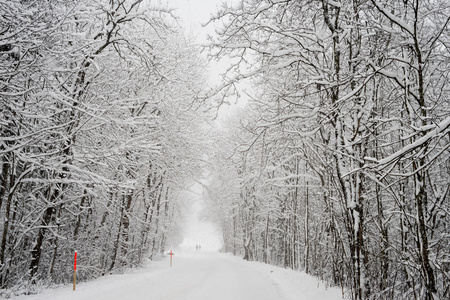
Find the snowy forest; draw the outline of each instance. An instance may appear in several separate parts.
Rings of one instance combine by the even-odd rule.
[[[450,203],[449,198],[450,176],[450,77],[450,3],[446,1],[410,0],[323,0],[319,1],[301,0],[248,0],[233,8],[224,8],[214,19],[224,23],[212,45],[212,55],[232,57],[225,82],[216,90],[223,96],[236,93],[237,82],[248,80],[256,89],[248,104],[225,128],[216,133],[217,147],[209,189],[210,209],[222,224],[225,249],[234,253],[241,253],[245,258],[302,270],[342,289],[348,299],[450,299]]]
[[[179,195],[195,182],[203,183],[209,218],[220,224],[224,251],[252,260],[303,271],[319,278],[329,286],[339,286],[345,299],[450,299],[450,3],[445,0],[241,0],[232,5],[223,4],[207,24],[216,28],[207,45],[201,48],[183,33],[172,6],[149,0],[0,0],[0,291],[34,291],[38,286],[68,283],[72,280],[74,251],[80,252],[78,279],[84,281],[137,266],[164,253],[168,245],[178,244],[187,206]],[[209,85],[205,52],[209,59],[227,62],[220,84]],[[246,100],[219,122],[215,118],[227,103],[240,102]]]
[[[74,0],[12,1],[0,1],[0,127],[0,157],[1,161],[0,202],[1,212],[0,283],[1,289],[21,289],[28,285],[71,282],[73,252],[78,250],[78,280],[88,280],[125,267],[137,266],[146,259],[163,252],[168,239],[178,239],[173,233],[183,224],[179,220],[182,207],[177,196],[189,181],[202,173],[202,146],[199,136],[203,130],[201,111],[192,109],[196,95],[202,89],[204,64],[198,57],[199,51],[182,36],[170,10],[141,0],[127,1]]]

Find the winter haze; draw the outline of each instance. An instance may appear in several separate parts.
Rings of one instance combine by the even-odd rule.
[[[50,0],[42,1],[0,0],[0,299],[40,300],[101,299],[326,299],[381,300],[388,299],[449,299],[450,257],[450,3],[445,0],[185,0]]]

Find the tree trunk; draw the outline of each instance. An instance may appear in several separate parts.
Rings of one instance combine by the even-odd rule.
[[[305,229],[304,238],[305,247],[304,254],[304,269],[307,274],[310,272],[309,267],[309,243],[310,245],[309,238],[309,183],[307,179],[306,181],[306,187],[305,206],[305,210],[304,231]]]
[[[418,229],[418,247],[421,267],[425,278],[426,291],[425,296],[425,300],[434,300],[433,294],[437,293],[434,271],[431,266],[429,258],[429,246],[427,228],[426,230],[425,212],[427,200],[427,194],[425,190],[425,183],[424,174],[421,170],[415,174],[415,187],[416,193],[415,197],[417,213]],[[425,159],[420,159],[419,166],[421,167],[425,165]],[[413,163],[414,169],[416,169],[416,163]]]
[[[55,212],[55,207],[47,207],[44,212],[42,219],[35,246],[31,252],[32,257],[29,269],[30,278],[32,283],[36,284],[36,279],[35,277],[37,273],[42,253],[42,248],[45,236],[52,217]]]
[[[129,234],[130,220],[129,216],[131,212],[131,205],[133,197],[133,191],[128,191],[128,193],[122,197],[124,202],[123,205],[125,206],[123,211],[122,218],[122,237],[121,250],[121,254],[123,257],[123,259],[127,259],[128,250],[129,246]]]
[[[269,235],[269,222],[270,218],[268,213],[266,219],[266,224],[264,236],[264,241],[263,248],[264,246],[263,253],[263,261],[264,263],[268,263],[268,255]]]
[[[61,212],[63,207],[62,203],[59,207],[57,216],[57,220],[56,225],[57,225],[56,236],[54,242],[54,250],[52,258],[51,265],[49,272],[50,277],[51,276],[53,275],[54,267],[56,262],[58,251],[58,238],[60,230],[60,222]]]
[[[116,239],[114,243],[113,249],[113,253],[110,266],[108,270],[110,272],[114,267],[116,262],[118,250],[120,246],[120,240],[122,228],[122,224],[124,212],[124,208],[122,204],[121,207],[121,214],[120,214],[118,230]]]
[[[81,216],[83,208],[87,195],[87,191],[85,190],[82,198],[79,205],[78,210],[77,221],[75,225],[73,236],[74,241],[76,241],[78,239],[79,229],[81,225]],[[106,219],[106,216],[103,217]],[[102,223],[104,222],[103,220]],[[106,215],[106,212],[105,213]]]
[[[1,181],[0,188],[0,210],[2,207],[3,201],[8,185],[8,176],[10,164],[7,160],[7,156],[5,155],[4,154],[2,161],[2,170],[0,174],[0,183]]]
[[[0,288],[4,287],[4,283],[6,280],[6,275],[4,271],[6,271],[6,264],[5,260],[7,239],[9,229],[10,219],[10,214],[12,201],[13,191],[10,191],[7,199],[5,213],[3,228],[2,239],[0,250]],[[2,177],[3,175],[2,185],[0,193],[0,201],[2,201],[3,196],[4,197],[7,186],[8,170],[8,165],[4,163],[3,168]],[[10,180],[10,189],[14,184],[15,177],[11,173]],[[0,204],[0,210],[1,208],[1,203]]]

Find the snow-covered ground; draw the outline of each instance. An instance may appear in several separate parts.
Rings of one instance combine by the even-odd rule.
[[[134,300],[142,299],[163,300],[193,299],[198,300],[237,300],[241,299],[250,300],[276,299],[295,300],[337,300],[341,299],[341,290],[333,288],[326,289],[323,283],[319,283],[316,279],[301,272],[289,270],[255,262],[248,262],[228,254],[213,252],[182,250],[176,250],[173,262],[173,267],[169,267],[169,257],[157,262],[151,262],[147,267],[124,274],[118,275],[109,275],[92,281],[78,284],[74,292],[71,285],[45,290],[38,295],[22,296],[12,299],[21,300]]]

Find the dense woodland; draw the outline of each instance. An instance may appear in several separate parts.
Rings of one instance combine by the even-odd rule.
[[[450,299],[450,159],[450,28],[449,24],[450,2],[443,0],[243,0],[236,6],[223,8],[212,21],[219,24],[218,37],[212,39],[211,52],[212,57],[231,57],[231,62],[221,86],[215,90],[219,93],[218,106],[227,95],[236,94],[242,80],[253,85],[255,92],[244,109],[216,132],[217,148],[212,160],[208,194],[211,211],[221,223],[226,251],[243,254],[244,258],[301,270],[319,277],[331,286],[340,286],[346,299]]]
[[[201,50],[185,37],[172,11],[158,1],[127,0],[0,0],[0,297],[25,292],[35,292],[42,285],[71,282],[73,251],[78,250],[78,280],[87,280],[138,265],[164,252],[168,241],[176,245],[185,207],[179,194],[195,180],[204,182],[210,216],[221,225],[225,250],[249,259],[300,270],[323,279],[329,286],[340,286],[346,299],[450,299],[450,73],[450,2],[437,0],[243,0],[232,6],[225,5],[210,21],[217,29],[209,44],[210,59],[224,59],[229,65],[219,86],[205,87],[205,64],[200,58]],[[209,121],[231,97],[240,96],[242,84],[253,87],[245,106],[235,110],[230,119],[211,130]]]
[[[183,35],[172,11],[147,1],[51,0],[34,1],[0,0],[0,237],[0,298],[23,291],[32,292],[42,284],[64,283],[72,280],[74,250],[78,251],[78,280],[86,280],[137,265],[163,252],[168,239],[178,240],[173,233],[180,225],[180,215],[183,205],[178,196],[192,178],[198,177],[202,170],[201,155],[202,117],[199,110],[193,110],[194,100],[204,81],[204,63],[199,58],[199,51]]]

